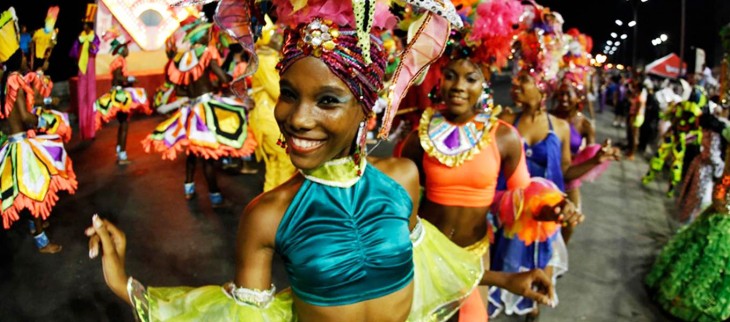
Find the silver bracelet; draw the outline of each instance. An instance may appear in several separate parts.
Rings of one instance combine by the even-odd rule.
[[[273,301],[276,290],[275,286],[272,284],[270,290],[261,290],[238,287],[232,282],[228,282],[222,286],[223,291],[226,295],[234,300],[241,305],[251,305],[260,308],[264,308],[267,306]]]
[[[411,232],[410,233],[410,239],[414,247],[418,245],[423,240],[425,233],[420,217],[417,217],[417,222],[415,226]]]

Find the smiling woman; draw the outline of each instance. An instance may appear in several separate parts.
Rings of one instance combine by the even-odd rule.
[[[249,204],[241,218],[236,247],[236,273],[233,281],[222,286],[158,288],[146,288],[126,274],[124,267],[125,237],[115,226],[95,216],[91,227],[86,232],[90,239],[90,257],[96,257],[102,247],[105,280],[115,294],[131,303],[142,321],[174,320],[317,321],[444,321],[451,317],[480,281],[483,271],[481,258],[456,246],[427,222],[418,218],[418,172],[410,161],[399,159],[366,159],[363,125],[381,89],[385,64],[384,48],[375,34],[390,21],[387,7],[373,1],[340,2],[335,4],[311,0],[302,10],[294,10],[289,1],[275,2],[277,15],[283,20],[291,19],[280,64],[281,92],[275,115],[298,174],[283,184],[261,195]],[[282,256],[292,289],[274,294],[271,267],[274,253]],[[449,29],[447,19],[427,12],[427,20],[442,25],[429,39],[447,38]],[[453,7],[430,7],[431,10],[455,15]],[[245,9],[250,9],[242,2],[236,2]]]

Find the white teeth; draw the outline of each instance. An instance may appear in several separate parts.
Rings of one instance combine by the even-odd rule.
[[[324,141],[320,141],[306,140],[292,137],[291,139],[293,144],[298,147],[302,149],[313,149],[320,146],[324,144]]]

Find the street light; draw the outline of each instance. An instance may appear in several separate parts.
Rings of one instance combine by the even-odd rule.
[[[613,44],[614,43],[610,40],[608,40],[607,43],[609,46]]]
[[[617,47],[621,45],[621,42],[617,41],[615,43],[614,41],[614,46],[616,46]]]
[[[615,20],[616,25],[621,26],[623,25],[623,22],[622,21],[617,19],[616,22]]]
[[[628,35],[627,37],[627,34],[622,34],[620,38],[623,40],[627,39]]]
[[[659,36],[659,40],[660,38],[662,42],[663,42],[667,41],[668,37],[666,34],[662,34]]]
[[[613,32],[610,34],[612,38],[617,38],[618,37],[617,33]]]
[[[632,27],[636,26],[637,22],[636,24],[636,21],[631,21],[628,23],[628,27]]]

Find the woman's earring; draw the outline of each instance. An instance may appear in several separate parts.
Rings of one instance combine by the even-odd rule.
[[[428,97],[432,104],[438,104],[443,102],[443,100],[440,94],[440,84],[436,84],[431,90],[428,95]]]
[[[280,134],[280,138],[277,141],[277,145],[282,148],[285,149],[287,148],[287,144],[285,138],[284,139],[283,134]]]

